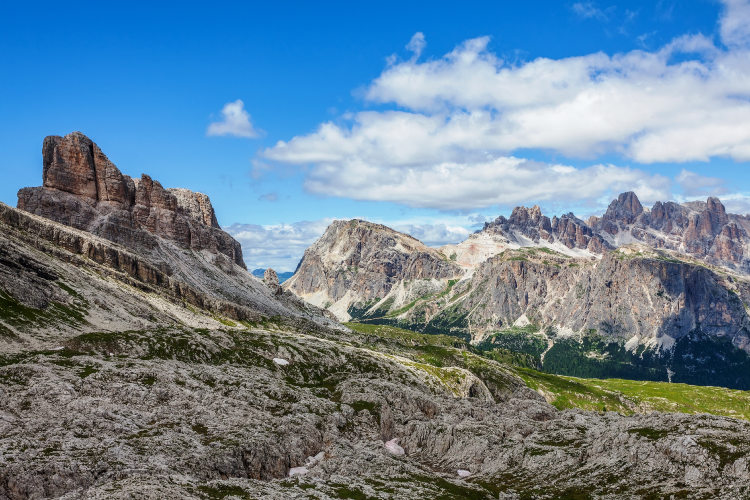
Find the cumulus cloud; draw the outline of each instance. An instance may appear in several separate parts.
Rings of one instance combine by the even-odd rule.
[[[368,112],[358,114],[351,129],[344,129],[331,123],[323,124],[316,133],[295,138],[287,143],[280,143],[265,153],[268,158],[280,161],[312,165],[305,180],[305,188],[312,193],[377,201],[390,201],[410,206],[454,210],[466,210],[500,204],[505,205],[532,200],[540,201],[558,199],[593,199],[622,190],[635,190],[645,201],[668,197],[670,180],[641,170],[607,165],[599,165],[583,168],[529,161],[518,157],[488,155],[479,144],[475,149],[463,146],[466,142],[483,141],[481,137],[466,137],[470,130],[480,128],[478,121],[485,120],[485,126],[492,126],[488,118],[463,114],[448,117],[423,115],[394,111],[382,113]]]
[[[208,125],[206,134],[209,136],[231,136],[247,138],[255,138],[259,136],[259,132],[252,125],[249,113],[244,108],[244,104],[242,100],[238,100],[227,103],[223,106],[221,113],[222,117],[221,121],[214,122]]]
[[[724,6],[720,21],[720,32],[722,40],[727,46],[750,45],[750,1],[746,0],[722,0]]]
[[[598,164],[596,157],[613,153],[635,164],[700,161],[723,156],[739,161],[750,161],[750,49],[739,45],[746,8],[746,1],[727,0],[719,25],[725,45],[717,46],[711,38],[698,34],[678,37],[656,51],[637,50],[611,55],[600,53],[556,59],[540,58],[518,64],[505,61],[488,49],[488,36],[467,40],[442,57],[421,62],[417,57],[390,63],[366,89],[365,99],[386,109],[356,113],[342,121],[323,122],[315,131],[276,143],[261,154],[267,160],[306,166],[305,188],[313,193],[367,200],[391,201],[417,207],[470,210],[497,204],[506,205],[529,200],[594,201],[621,190],[634,190],[645,200],[670,199],[670,180],[650,173],[646,167]],[[543,163],[522,158],[527,150],[540,150],[592,162],[588,167],[569,167],[572,162]],[[416,56],[424,49],[424,35],[417,33],[408,46]],[[698,189],[695,178],[678,179],[684,190]]]
[[[441,246],[446,244],[457,243],[466,239],[472,232],[465,227],[457,225],[449,225],[444,223],[426,224],[395,224],[392,228],[410,235],[429,246]]]
[[[249,269],[266,268],[270,267],[280,272],[295,270],[305,251],[325,230],[335,219],[331,217],[312,221],[301,221],[288,224],[267,225],[245,224],[235,224],[222,228],[239,241],[242,247],[244,260]],[[462,218],[448,218],[447,222],[403,221],[374,221],[410,235],[430,246],[436,246],[463,241],[472,232],[466,227],[462,226]]]
[[[726,193],[725,180],[714,177],[703,176],[687,170],[683,169],[676,178],[677,182],[682,189],[684,196],[700,196],[717,195]]]
[[[639,162],[706,160],[713,156],[727,156],[740,160],[750,159],[750,54],[737,50],[721,51],[703,35],[681,36],[656,52],[635,51],[611,56],[601,53],[561,59],[540,58],[517,66],[507,64],[487,49],[488,37],[469,40],[439,59],[426,62],[406,61],[387,68],[369,87],[367,95],[371,101],[396,104],[424,116],[445,115],[462,119],[466,140],[461,146],[508,152],[523,148],[537,148],[553,150],[569,156],[587,157],[610,151],[619,152]]]
[[[335,219],[321,219],[313,221],[301,221],[290,224],[267,225],[245,224],[234,224],[223,229],[240,242],[242,247],[244,260],[249,269],[264,268],[270,267],[280,272],[294,271],[306,248],[322,235],[326,228]]]

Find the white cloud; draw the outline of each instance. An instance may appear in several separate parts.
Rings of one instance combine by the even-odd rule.
[[[221,121],[211,123],[208,127],[206,132],[208,136],[232,136],[248,138],[255,138],[259,136],[259,132],[252,125],[249,114],[244,108],[244,104],[242,100],[238,100],[227,103],[223,106],[221,113],[222,117]]]
[[[487,114],[456,114],[449,117],[397,112],[375,113],[358,113],[350,130],[330,123],[323,124],[316,133],[292,139],[289,143],[280,143],[265,153],[269,159],[302,164],[312,164],[305,181],[305,188],[312,193],[376,201],[389,201],[416,207],[469,210],[492,205],[508,205],[533,200],[539,201],[559,199],[594,199],[623,190],[634,190],[647,201],[669,197],[669,182],[666,178],[639,170],[608,165],[600,165],[579,169],[563,165],[534,162],[512,156],[490,155],[482,151],[483,136],[466,136],[483,126],[492,127]],[[477,147],[465,147],[474,140]]]
[[[540,58],[519,64],[507,63],[488,49],[489,37],[467,40],[442,57],[422,62],[414,58],[389,64],[365,91],[366,100],[393,108],[359,112],[344,121],[322,123],[314,132],[280,142],[262,153],[267,160],[307,166],[305,188],[313,193],[358,199],[390,201],[418,207],[468,210],[497,204],[506,205],[529,201],[594,201],[620,190],[634,190],[646,201],[670,198],[670,181],[645,169],[596,163],[584,168],[525,160],[525,150],[548,151],[571,158],[593,159],[612,152],[637,163],[707,161],[716,156],[750,162],[750,51],[735,44],[718,48],[710,38],[699,34],[678,37],[657,51],[636,50],[614,55],[599,53],[558,59]],[[734,21],[744,16],[746,2],[728,1],[720,24],[724,40],[737,40],[739,27],[732,28]],[[409,44],[416,56],[424,47],[424,37],[418,32]],[[690,179],[683,179],[688,191]]]
[[[746,0],[722,0],[724,7],[719,23],[722,41],[729,46],[750,45],[750,1]]]
[[[264,268],[270,267],[280,272],[294,271],[306,248],[310,246],[317,238],[321,236],[327,227],[335,219],[321,219],[313,221],[301,221],[290,224],[267,225],[263,226],[254,224],[234,224],[223,229],[235,238],[242,246],[244,260],[249,269]]]
[[[746,193],[734,193],[730,194],[722,195],[720,199],[725,206],[728,213],[734,213],[744,215],[750,215],[750,196]]]
[[[413,54],[413,59],[415,60],[419,58],[426,44],[425,38],[423,32],[416,32],[412,37],[409,42],[406,46],[407,50],[411,51]]]
[[[681,186],[684,196],[705,196],[722,194],[727,192],[724,180],[719,178],[703,176],[687,170],[683,169],[676,178],[677,183]]]
[[[475,142],[459,145],[508,152],[523,148],[539,148],[557,151],[569,156],[586,157],[609,151],[620,152],[640,162],[706,160],[713,156],[729,156],[741,161],[750,158],[750,53],[737,50],[721,51],[706,36],[681,36],[656,52],[635,51],[611,56],[601,53],[555,60],[541,58],[516,66],[506,64],[487,49],[488,37],[468,40],[440,59],[425,62],[405,61],[387,68],[369,87],[367,97],[372,101],[395,104],[422,115],[433,116],[440,113],[455,117],[464,114],[475,119],[470,123],[464,120],[466,136]],[[679,62],[672,62],[677,53]]]
[[[392,227],[397,230],[408,234],[421,241],[429,246],[440,246],[451,243],[457,243],[464,240],[471,234],[470,230],[463,226],[443,223],[427,224],[396,224]]]
[[[601,9],[597,7],[591,2],[575,2],[571,7],[574,13],[581,17],[585,19],[593,18],[602,21],[607,21],[608,17],[606,13]]]

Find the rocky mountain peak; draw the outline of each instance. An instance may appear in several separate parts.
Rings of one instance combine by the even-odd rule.
[[[216,228],[220,228],[213,207],[208,196],[202,193],[193,191],[183,188],[170,188],[167,190],[175,196],[177,204],[177,209],[180,213],[208,226]]]
[[[512,224],[519,225],[534,224],[538,224],[540,220],[543,216],[539,205],[535,205],[530,208],[519,206],[514,208],[508,221]]]
[[[614,235],[625,225],[634,223],[638,217],[645,211],[635,192],[629,191],[620,194],[617,199],[613,200],[610,204],[607,210],[601,219],[602,229]]]
[[[715,197],[708,197],[706,205],[706,210],[710,216],[713,228],[720,228],[728,222],[728,218],[725,207],[719,199]]]
[[[95,202],[103,201],[123,205],[132,205],[135,193],[134,184],[130,178],[122,174],[93,141],[80,132],[74,132],[63,137],[50,135],[43,140],[43,186],[70,193]]]
[[[296,272],[283,286],[316,305],[327,308],[342,320],[349,319],[348,309],[354,304],[368,303],[387,296],[393,287],[405,280],[443,280],[460,276],[463,272],[459,265],[449,260],[438,250],[428,247],[415,238],[382,225],[354,219],[334,221],[316,242],[306,250]]]
[[[49,136],[44,139],[42,150],[43,162],[43,187],[23,188],[18,193],[18,208],[73,227],[93,233],[129,247],[141,249],[153,248],[157,243],[154,236],[168,239],[185,248],[210,251],[228,256],[236,264],[244,268],[240,244],[219,228],[215,213],[208,196],[185,189],[165,189],[159,182],[144,173],[139,180],[122,174],[93,141],[79,131],[63,136]]]
[[[587,224],[572,213],[552,217],[552,219],[542,214],[541,209],[537,204],[530,208],[524,207],[515,207],[508,219],[501,215],[491,223],[485,223],[482,233],[501,235],[509,241],[524,246],[528,246],[528,239],[541,246],[560,244],[569,249],[583,249],[595,253],[599,253],[608,246],[601,237],[595,234]]]

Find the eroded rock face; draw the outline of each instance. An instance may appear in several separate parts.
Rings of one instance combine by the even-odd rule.
[[[624,193],[614,200],[603,217],[592,225],[592,229],[605,237],[610,245],[616,247],[623,243],[639,241],[652,247],[672,250],[702,259],[709,263],[728,267],[745,272],[750,269],[746,248],[750,243],[750,221],[744,216],[727,213],[724,206],[718,198],[712,197],[705,202],[693,202],[682,204],[671,202],[656,202],[650,211],[644,210],[634,193]]]
[[[657,255],[628,255],[618,252],[608,252],[597,262],[574,262],[545,255],[544,259],[513,260],[500,256],[490,259],[477,268],[470,281],[461,285],[469,289],[484,289],[484,293],[470,294],[459,303],[475,331],[495,331],[511,326],[522,315],[539,324],[556,325],[574,332],[595,331],[608,336],[625,340],[635,336],[669,347],[677,340],[700,328],[706,335],[731,341],[735,347],[750,351],[750,320],[743,304],[750,301],[750,282],[734,281],[703,266],[661,258]]]
[[[338,303],[339,309],[336,314],[339,319],[349,319],[346,310],[352,304],[386,296],[395,285],[404,281],[441,280],[458,276],[462,273],[458,265],[448,260],[440,253],[409,236],[386,227],[360,220],[333,222],[323,235],[306,252],[294,276],[284,283],[284,287],[303,297],[307,297],[322,306]]]
[[[527,246],[523,238],[529,239],[536,244],[551,244],[559,243],[570,249],[581,249],[590,251],[594,253],[600,253],[605,249],[609,247],[605,240],[594,232],[591,227],[572,213],[565,214],[560,217],[555,216],[551,219],[541,214],[541,209],[536,205],[531,208],[523,207],[516,207],[508,219],[501,215],[491,223],[486,223],[482,231],[487,234],[500,235],[506,238],[509,242]]]
[[[613,235],[617,233],[622,226],[633,223],[644,210],[637,196],[632,192],[626,192],[619,195],[617,199],[612,201],[607,210],[600,220],[601,229]]]
[[[157,181],[144,174],[139,180],[122,174],[93,141],[78,131],[62,137],[52,136],[45,138],[43,146],[43,187],[21,189],[18,194],[18,208],[87,231],[138,250],[148,250],[156,245],[153,236],[166,238],[185,248],[223,253],[239,266],[245,268],[240,244],[220,229],[211,202],[206,195],[183,189],[166,189]]]

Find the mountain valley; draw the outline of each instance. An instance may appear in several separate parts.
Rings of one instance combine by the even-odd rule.
[[[576,330],[601,327],[602,316],[629,306],[606,336],[620,339],[626,327],[639,335],[637,350],[687,338],[695,321],[711,342],[719,338],[745,353],[747,336],[731,322],[744,323],[745,280],[731,267],[631,245],[611,251],[606,240],[564,253],[541,245],[508,248],[471,268],[464,257],[470,247],[433,249],[410,237],[364,221],[338,222],[305,255],[297,273],[281,286],[273,269],[257,279],[244,265],[239,244],[220,228],[207,195],[167,188],[144,174],[137,182],[121,173],[88,137],[75,133],[43,141],[43,187],[21,189],[18,209],[0,204],[0,498],[379,498],[543,498],[746,497],[750,492],[750,427],[746,393],[727,389],[644,382],[579,380],[536,371],[536,348],[523,344],[538,337],[546,361],[563,345],[538,324],[559,321],[556,339],[573,339]],[[512,327],[522,346],[515,350],[493,330]],[[716,298],[712,307],[690,294],[694,286]],[[422,328],[428,335],[364,320]],[[594,295],[603,293],[612,304],[594,305]],[[641,291],[629,303],[617,293]],[[544,307],[553,292],[561,301]],[[556,245],[566,233],[550,235]],[[499,232],[488,239],[502,243]],[[343,324],[333,318],[361,321]]]

